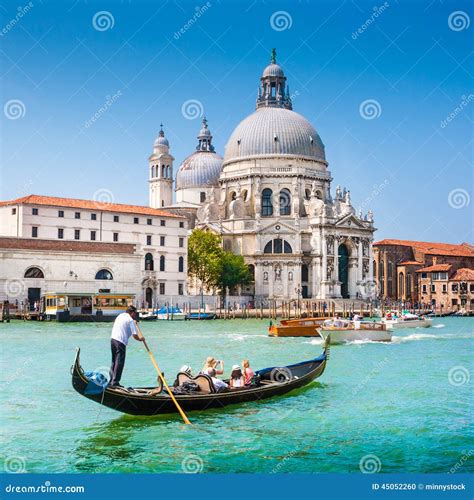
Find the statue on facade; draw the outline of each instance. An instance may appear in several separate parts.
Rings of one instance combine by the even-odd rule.
[[[281,268],[278,264],[275,269],[275,280],[280,280],[281,278]]]

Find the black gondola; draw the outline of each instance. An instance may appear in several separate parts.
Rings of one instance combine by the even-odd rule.
[[[200,391],[188,394],[176,394],[175,397],[184,411],[203,410],[241,403],[255,401],[285,394],[295,389],[303,387],[323,374],[329,355],[329,341],[326,339],[323,353],[317,358],[291,365],[280,367],[270,367],[256,371],[258,383],[247,388],[229,390],[222,392],[215,392],[211,382],[208,393]],[[166,391],[162,391],[157,394],[149,394],[155,388],[128,388],[108,387],[102,388],[98,386],[86,376],[80,364],[80,349],[78,349],[72,371],[72,385],[78,393],[105,406],[124,413],[135,415],[145,415],[149,416],[162,414],[177,413],[177,409]],[[92,386],[99,390],[87,390]]]

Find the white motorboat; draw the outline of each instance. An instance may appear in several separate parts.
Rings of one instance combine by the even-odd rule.
[[[153,312],[145,311],[141,311],[143,312],[139,312],[139,317],[140,321],[153,321],[157,320],[157,315],[152,313]]]
[[[394,330],[392,329],[413,328],[422,328],[431,327],[432,323],[432,319],[421,316],[409,313],[405,313],[400,316],[389,314],[382,320],[387,327],[387,329]]]
[[[330,343],[334,345],[357,341],[384,342],[390,342],[392,338],[391,332],[387,331],[386,325],[380,322],[353,321],[338,319],[325,320],[325,323],[317,330],[324,339],[330,334]]]
[[[177,307],[166,307],[166,306],[156,311],[157,319],[160,320],[186,320],[186,314],[182,312],[182,310]]]

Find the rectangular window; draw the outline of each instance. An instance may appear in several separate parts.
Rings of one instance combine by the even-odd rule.
[[[34,237],[34,238],[38,237],[38,227],[33,226],[32,229],[32,237]]]
[[[426,279],[427,277],[427,273],[421,273],[421,277],[422,279]]]
[[[17,209],[16,208],[12,208],[12,213],[11,211],[12,215],[16,215]]]
[[[160,246],[165,246],[165,236],[160,236]]]
[[[64,218],[64,212],[63,210],[59,210],[58,213],[58,217],[60,218]]]
[[[95,220],[93,221],[97,220],[97,214],[93,213],[91,215],[91,220]]]
[[[80,219],[81,217],[81,213],[79,212],[75,212],[75,219]]]
[[[432,284],[431,287],[431,291],[432,293],[436,293],[436,285]]]
[[[38,209],[36,208],[32,208],[32,215],[38,215]]]
[[[178,286],[178,293],[179,295],[183,295],[184,293],[184,287],[182,283],[179,283]]]
[[[200,202],[203,203],[206,201],[206,193],[204,192],[200,192]]]
[[[469,285],[470,293],[474,293],[474,283],[472,283]]]
[[[447,293],[447,284],[442,284],[442,291],[443,293]]]
[[[118,242],[119,240],[119,233],[115,232],[113,234],[113,240],[114,242]]]
[[[58,239],[63,239],[64,237],[64,229],[62,228],[58,228]]]
[[[166,221],[164,220],[160,220],[160,226],[162,227],[166,226]]]
[[[164,295],[165,293],[165,283],[160,283],[159,286],[159,291],[160,295]]]
[[[452,301],[451,301],[453,306],[456,305],[457,305],[458,301],[457,299],[452,299]]]
[[[422,285],[422,293],[425,294],[427,293],[427,285],[423,284],[425,285]]]
[[[179,221],[179,226],[180,228],[184,228],[184,223],[182,220],[180,223]]]
[[[184,246],[184,238],[180,237],[179,240],[179,247],[183,248]]]
[[[80,230],[76,229],[74,232],[74,238],[75,240],[79,240],[80,238]]]
[[[145,244],[149,245],[152,245],[152,237],[151,235],[147,235],[146,239],[147,243]]]
[[[134,224],[139,224],[139,218],[138,217],[134,217]]]
[[[96,231],[94,230],[90,232],[90,237],[91,241],[95,241],[96,239]]]
[[[118,215],[114,215],[114,222],[119,222],[119,216]]]
[[[457,283],[453,283],[452,286],[452,292],[456,292],[457,294],[458,290],[458,285]]]
[[[152,225],[152,219],[147,219],[147,225]]]

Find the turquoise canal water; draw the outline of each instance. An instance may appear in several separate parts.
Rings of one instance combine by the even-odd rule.
[[[0,325],[1,341],[1,388],[2,453],[6,468],[35,472],[176,472],[200,470],[206,472],[360,472],[360,466],[380,468],[381,472],[448,472],[453,468],[460,472],[472,471],[474,454],[472,397],[474,320],[467,318],[438,318],[431,329],[397,331],[392,344],[360,343],[332,347],[327,372],[310,386],[285,397],[189,415],[194,425],[185,427],[178,416],[130,417],[100,406],[78,395],[71,387],[70,370],[76,346],[82,348],[82,364],[85,369],[107,369],[110,362],[109,341],[111,324],[68,324],[21,322]],[[143,331],[162,369],[171,381],[181,365],[186,363],[198,369],[208,354],[225,360],[227,368],[248,356],[254,368],[298,362],[321,354],[321,342],[316,339],[269,338],[266,334],[267,320],[141,323]],[[128,348],[126,365],[122,381],[126,386],[154,384],[154,369],[142,345],[132,340]]]

